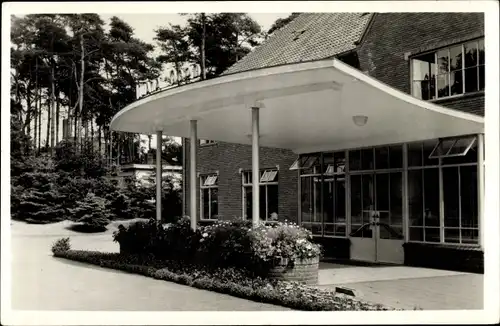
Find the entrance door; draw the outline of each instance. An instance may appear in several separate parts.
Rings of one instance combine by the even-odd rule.
[[[403,191],[402,172],[388,172],[356,175],[351,175],[351,228],[350,232],[351,242],[351,259],[364,261],[394,263],[400,264],[404,262],[404,254],[402,246],[404,242],[403,231],[403,208]]]

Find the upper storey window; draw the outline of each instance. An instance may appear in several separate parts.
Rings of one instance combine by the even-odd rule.
[[[460,95],[484,90],[485,84],[485,63],[484,38],[481,38],[438,50],[434,52],[427,53],[413,57],[411,61],[412,67],[412,95],[423,100],[428,100],[437,99]]]

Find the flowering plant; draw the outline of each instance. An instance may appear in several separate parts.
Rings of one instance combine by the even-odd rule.
[[[286,222],[279,222],[273,225],[260,225],[254,229],[249,229],[249,233],[251,240],[252,251],[255,256],[264,261],[270,261],[279,258],[288,259],[291,263],[296,260],[319,257],[321,253],[321,249],[319,245],[312,242],[312,236],[310,232],[296,224],[284,221]]]

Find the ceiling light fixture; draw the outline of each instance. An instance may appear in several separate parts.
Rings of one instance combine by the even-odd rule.
[[[353,118],[352,118],[355,125],[360,127],[364,126],[367,122],[368,121],[368,117],[363,115],[355,115],[357,116],[353,116]]]

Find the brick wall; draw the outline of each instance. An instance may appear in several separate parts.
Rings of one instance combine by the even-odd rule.
[[[358,48],[358,54],[360,62],[360,70],[368,72],[372,76],[393,87],[407,93],[411,93],[410,72],[410,62],[407,57],[423,52],[463,42],[473,38],[484,36],[484,15],[480,13],[381,13],[375,15]],[[459,110],[476,114],[484,115],[484,93],[480,93],[473,96],[466,96],[458,99],[438,101],[438,104]]]
[[[251,170],[251,146],[238,144],[220,142],[212,145],[198,147],[198,166],[197,173],[204,174],[219,172],[219,193],[219,213],[220,219],[229,219],[242,216],[242,177],[238,170]],[[287,219],[297,221],[298,210],[297,199],[297,171],[288,170],[298,156],[289,150],[260,147],[260,169],[279,167],[278,180],[279,202],[278,214],[280,220]],[[186,213],[189,214],[189,192],[190,186],[189,179],[190,163],[188,158],[186,173]],[[186,155],[189,156],[189,140],[186,140]],[[198,217],[200,215],[198,203]],[[197,188],[199,190],[199,178]]]

